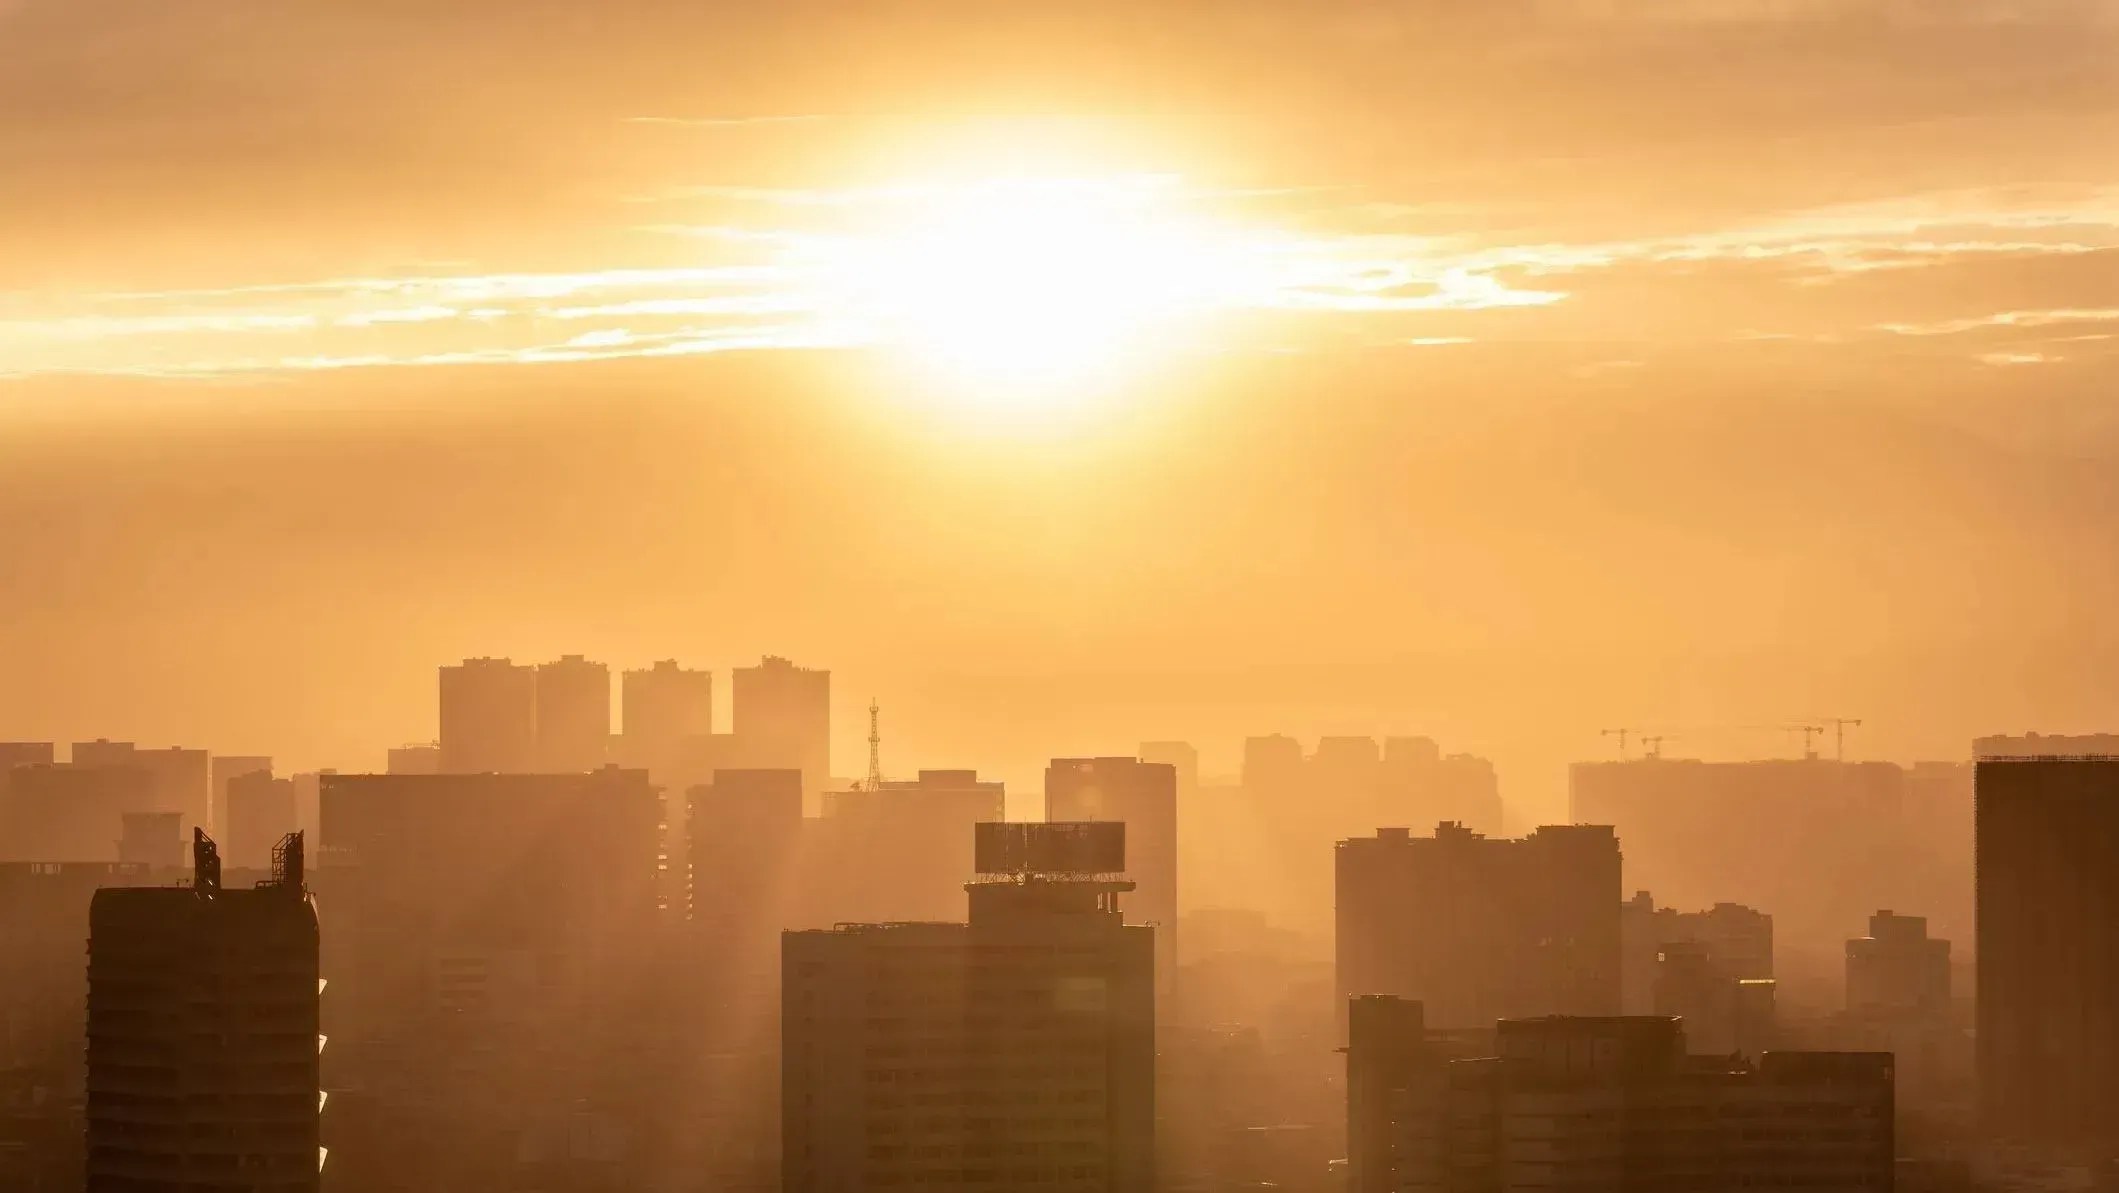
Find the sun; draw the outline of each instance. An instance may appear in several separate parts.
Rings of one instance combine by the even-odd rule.
[[[845,316],[862,326],[870,338],[906,355],[954,397],[988,407],[1034,407],[1079,400],[1125,379],[1196,332],[1233,301],[1242,284],[1241,250],[1214,222],[1186,210],[1174,179],[1158,178],[986,179],[902,189],[877,223],[833,244],[826,260]]]

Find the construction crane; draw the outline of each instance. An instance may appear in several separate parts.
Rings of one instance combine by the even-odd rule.
[[[1862,719],[1834,718],[1814,718],[1814,720],[1833,728],[1835,740],[1835,760],[1844,762],[1844,734],[1847,727],[1859,727],[1863,724]]]
[[[1660,759],[1662,745],[1669,735],[1663,734],[1643,735],[1640,740],[1644,748],[1644,757],[1650,759]]]
[[[1618,737],[1619,757],[1621,761],[1626,760],[1629,737],[1636,732],[1637,727],[1620,727],[1600,730],[1600,736],[1609,737],[1614,736]]]
[[[1817,737],[1825,732],[1824,726],[1804,723],[1787,725],[1784,730],[1791,734],[1800,733],[1803,737],[1803,756],[1805,760],[1814,760],[1818,757],[1814,744]]]
[[[883,782],[880,760],[879,706],[873,696],[868,711],[869,715],[870,729],[868,740],[869,750],[868,771],[866,783],[869,790],[873,791],[880,790]]]

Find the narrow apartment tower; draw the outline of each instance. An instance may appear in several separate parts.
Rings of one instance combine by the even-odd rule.
[[[321,1185],[318,921],[304,884],[302,835],[290,835],[274,850],[272,878],[251,889],[222,890],[216,845],[202,831],[194,830],[192,887],[105,888],[96,892],[90,906],[87,1030],[87,1193],[312,1193]]]
[[[888,1187],[987,1193],[1149,1193],[1154,1185],[1155,1118],[1154,929],[1124,924],[1117,897],[1133,885],[1122,878],[1125,825],[1098,821],[1081,824],[979,824],[975,841],[980,879],[969,884],[969,923],[863,924],[785,934],[783,945],[783,1188],[790,1193],[851,1193]]]

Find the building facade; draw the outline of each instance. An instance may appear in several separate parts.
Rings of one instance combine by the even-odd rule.
[[[2119,1145],[2119,952],[2105,944],[2119,920],[2119,757],[1997,757],[1980,758],[1975,776],[1978,895],[1976,1060],[1982,1123],[1992,1135],[2035,1143],[2094,1149],[2105,1155]]]
[[[980,879],[969,885],[969,922],[853,925],[788,933],[783,944],[783,1187],[791,1193],[843,1193],[902,1188],[1009,1193],[1056,1190],[1102,1193],[1147,1193],[1154,1188],[1156,1054],[1153,929],[1125,924],[1117,899],[1131,884],[1116,876],[1123,863],[1125,827],[1106,824],[987,825],[979,830]]]
[[[530,773],[537,770],[537,672],[533,667],[516,665],[506,658],[476,658],[439,669],[439,771],[451,774],[500,773]]]
[[[1173,1002],[1174,980],[1180,957],[1178,935],[1178,813],[1176,772],[1174,766],[1128,758],[1053,759],[1045,772],[1045,812],[1048,822],[1118,821],[1124,823],[1127,873],[1134,883],[1134,893],[1128,900],[1128,922],[1155,926],[1157,989],[1166,1004]]]
[[[577,773],[595,770],[606,763],[611,733],[611,693],[609,667],[579,655],[568,655],[536,667],[536,769],[548,773]]]
[[[1767,1052],[1755,1064],[1716,1057],[1689,1057],[1681,1024],[1663,1017],[1555,1017],[1500,1022],[1494,1056],[1424,1068],[1405,1080],[1390,1151],[1395,1189],[1416,1193],[1513,1193],[1518,1190],[1581,1189],[1604,1193],[1765,1188],[1884,1193],[1894,1186],[1893,1066],[1887,1053]]]
[[[1457,824],[1443,823],[1431,837],[1414,838],[1406,828],[1380,828],[1375,836],[1341,841],[1336,849],[1336,965],[1340,999],[1383,993],[1423,1002],[1428,1023],[1441,1028],[1481,1028],[1501,1018],[1541,1013],[1615,1015],[1621,1004],[1620,843],[1607,825],[1542,826],[1523,839],[1491,839]]]
[[[757,766],[801,770],[806,801],[814,802],[831,783],[830,671],[799,667],[783,657],[767,656],[757,666],[736,668],[733,680],[733,732]]]
[[[248,889],[222,889],[213,842],[194,829],[195,873],[191,887],[104,888],[91,903],[88,948],[86,1193],[192,1193],[204,1189],[252,1193],[303,1193],[320,1187],[320,1001],[319,928],[305,885],[301,837],[282,842],[270,881]]]

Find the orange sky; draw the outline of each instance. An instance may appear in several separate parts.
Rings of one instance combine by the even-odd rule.
[[[1387,4],[544,3],[304,7],[24,0],[0,5],[0,376],[0,724],[13,736],[127,735],[358,767],[431,728],[431,666],[462,654],[586,652],[624,666],[673,653],[719,669],[772,649],[841,674],[845,770],[859,757],[855,708],[881,696],[904,767],[975,762],[1027,780],[1042,755],[1193,735],[1225,766],[1243,732],[1428,731],[1502,759],[1505,794],[1551,801],[1560,760],[1598,750],[1601,724],[1863,716],[1879,753],[1946,753],[1986,728],[2109,726],[2119,297],[2119,25],[2096,0],[1979,5],[1976,19],[1911,1]],[[1168,227],[1215,230],[1213,313],[1071,416],[1018,421],[971,417],[889,347],[897,283],[848,299],[844,271],[952,194],[998,185],[1086,187]],[[1050,256],[979,262],[964,286],[1050,295]],[[1069,285],[1137,300],[1126,252],[1069,273]]]

